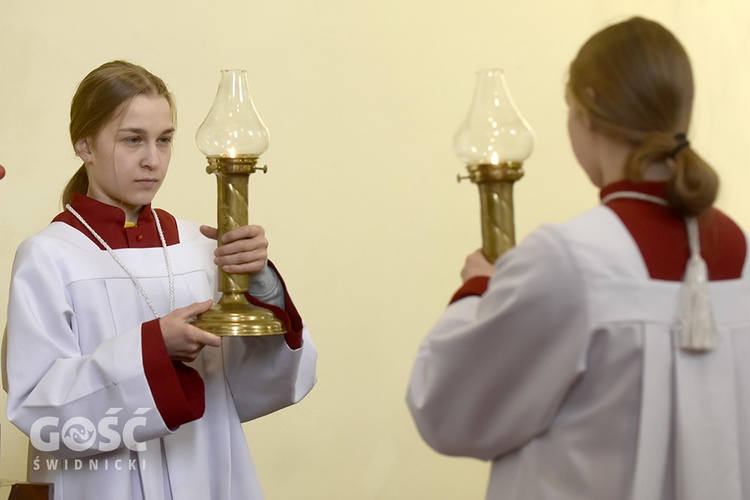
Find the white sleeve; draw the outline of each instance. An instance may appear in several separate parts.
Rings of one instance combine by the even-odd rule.
[[[306,327],[302,331],[302,347],[292,350],[287,344],[283,335],[259,337],[225,337],[222,342],[227,378],[240,419],[244,422],[263,416],[298,402],[311,390],[316,381],[316,366],[317,352]]]
[[[489,460],[515,449],[545,430],[550,423],[562,399],[585,367],[585,352],[589,334],[583,288],[577,268],[564,243],[552,229],[543,227],[531,235],[520,245],[499,259],[487,292],[481,297],[466,297],[450,305],[420,346],[411,377],[406,401],[424,441],[443,454],[468,456]]]
[[[40,419],[56,419],[60,426],[72,419],[86,419],[97,422],[115,409],[122,415],[145,411],[147,425],[141,427],[135,436],[140,442],[169,433],[157,411],[144,372],[142,361],[140,325],[104,341],[90,353],[82,353],[78,339],[76,313],[65,288],[64,280],[55,263],[54,251],[28,240],[20,246],[15,259],[10,291],[5,358],[8,382],[7,416],[10,421],[29,436]],[[92,443],[89,449],[79,452],[62,447],[57,454],[61,456],[79,456],[97,453],[100,449],[98,441]],[[128,418],[119,418],[120,425]],[[121,434],[123,429],[113,426]]]

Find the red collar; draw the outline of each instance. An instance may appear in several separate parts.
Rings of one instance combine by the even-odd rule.
[[[74,194],[71,205],[86,221],[113,249],[124,248],[141,248],[160,247],[161,243],[151,209],[151,204],[144,207],[138,219],[136,227],[125,228],[126,217],[124,211],[118,207],[112,206],[81,194]],[[166,242],[170,245],[179,243],[179,237],[176,221],[172,215],[162,210],[157,209],[158,214]],[[66,210],[56,216],[53,222],[62,222],[74,227],[89,237],[97,246],[102,247],[88,229],[83,226],[69,211]]]
[[[607,207],[617,215],[629,231],[640,250],[650,275],[654,279],[676,281],[681,280],[690,254],[687,239],[684,218],[671,208],[652,203],[643,203],[630,199],[616,199],[607,203]],[[746,244],[742,231],[732,220],[714,207],[699,216],[701,252],[708,266],[710,280],[736,279],[741,276],[745,260]],[[661,198],[666,198],[667,187],[665,182],[643,182],[619,181],[604,187],[599,194],[602,198],[613,193],[624,191],[633,191]]]

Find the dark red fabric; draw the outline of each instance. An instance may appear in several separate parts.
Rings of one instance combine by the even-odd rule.
[[[452,303],[469,296],[482,296],[488,288],[490,277],[486,276],[475,276],[466,281],[454,294],[450,301]]]
[[[71,205],[104,240],[112,249],[131,248],[149,248],[162,246],[154,220],[150,204],[144,207],[135,227],[124,228],[126,220],[124,211],[117,207],[106,204],[86,196],[75,194]],[[173,245],[179,243],[179,235],[175,218],[170,214],[160,209],[156,209],[167,245]],[[90,238],[99,248],[103,248],[89,230],[85,228],[71,212],[65,210],[54,218],[53,222],[64,222],[74,227]]]
[[[172,360],[167,351],[158,318],[142,324],[142,346],[144,371],[158,411],[168,428],[175,429],[181,425],[192,421],[201,418],[205,410],[205,389],[203,381],[197,371],[181,362]]]
[[[608,201],[607,206],[615,212],[631,234],[639,248],[651,278],[660,280],[681,281],[690,255],[685,222],[683,217],[670,208],[647,201],[633,199],[622,198]],[[701,253],[707,264],[710,281],[736,279],[741,276],[746,254],[746,243],[743,232],[733,221],[718,209],[712,207],[698,218],[700,235]],[[634,191],[664,198],[666,191],[665,183],[647,182],[635,183],[627,181],[621,181],[605,187],[601,192],[602,199],[612,193],[623,191]]]

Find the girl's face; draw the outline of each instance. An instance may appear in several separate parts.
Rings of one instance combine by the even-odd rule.
[[[171,157],[174,129],[169,101],[161,96],[139,95],[119,107],[113,117],[94,137],[79,140],[76,144],[76,150],[86,166],[89,183],[87,195],[97,200],[124,209],[128,221],[136,222],[144,205],[151,202],[165,178]]]

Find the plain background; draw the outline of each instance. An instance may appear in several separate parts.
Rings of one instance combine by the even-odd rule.
[[[696,150],[717,167],[723,181],[718,205],[750,228],[750,198],[747,194],[750,126],[750,4],[745,0],[535,0],[515,1],[319,0],[193,0],[106,2],[90,0],[0,0],[0,161],[9,171],[0,184],[0,324],[4,323],[13,254],[20,241],[44,227],[60,211],[59,192],[79,165],[67,136],[69,105],[77,84],[94,66],[119,57],[142,65],[163,78],[175,93],[179,118],[170,173],[154,203],[181,218],[216,224],[216,181],[204,172],[205,160],[195,145],[194,134],[212,104],[221,69],[246,69],[256,106],[272,135],[269,150],[261,158],[270,171],[250,178],[250,220],[267,228],[271,258],[279,266],[319,349],[318,385],[301,404],[244,426],[267,499],[483,499],[489,468],[485,462],[437,455],[421,441],[403,400],[416,348],[458,285],[464,257],[480,245],[477,187],[454,179],[465,170],[452,152],[452,137],[468,109],[477,68],[503,67],[516,103],[536,131],[536,148],[525,164],[526,175],[515,187],[517,232],[519,240],[542,223],[562,221],[598,203],[598,193],[577,166],[568,143],[563,92],[568,64],[586,38],[606,25],[637,14],[661,21],[683,41],[692,57],[697,85],[694,124],[688,136]],[[27,440],[5,418],[5,396],[0,395],[2,438],[0,478],[24,478]]]

